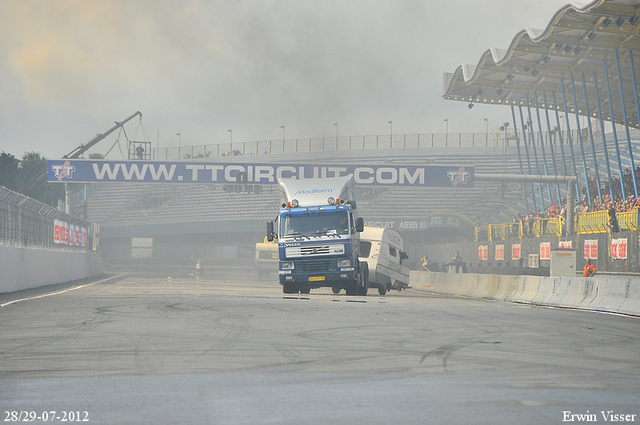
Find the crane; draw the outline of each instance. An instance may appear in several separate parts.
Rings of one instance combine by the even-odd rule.
[[[85,144],[81,144],[69,153],[63,156],[63,159],[74,159],[80,157],[85,152],[119,128],[137,116],[142,117],[142,113],[139,111],[136,112],[124,120],[120,122],[115,121],[115,125],[104,133],[99,133]],[[27,195],[38,186],[46,181],[48,172],[47,169],[34,178],[25,186],[19,191],[26,195]]]

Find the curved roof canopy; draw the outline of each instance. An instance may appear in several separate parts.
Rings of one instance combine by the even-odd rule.
[[[568,4],[556,12],[544,31],[525,29],[517,33],[506,50],[490,48],[482,56],[477,65],[462,64],[452,73],[444,73],[444,98],[472,103],[511,105],[537,105],[542,108],[564,110],[563,89],[568,112],[574,113],[576,105],[580,115],[598,116],[598,104],[602,111],[603,119],[623,124],[625,110],[628,125],[638,128],[637,96],[640,73],[640,0],[596,0],[584,5]],[[572,78],[575,85],[575,102],[572,88]],[[609,92],[611,96],[611,110],[609,103]],[[614,120],[610,119],[612,108]],[[623,92],[624,104],[620,101]],[[635,73],[635,84],[631,73]]]

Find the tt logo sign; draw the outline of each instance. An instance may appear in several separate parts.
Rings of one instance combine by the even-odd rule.
[[[63,165],[52,165],[52,169],[56,178],[61,181],[65,178],[72,178],[75,170],[75,166],[71,165],[69,161],[65,161]]]
[[[447,174],[449,178],[450,181],[454,187],[458,185],[459,184],[466,184],[467,182],[468,177],[470,176],[470,172],[466,171],[464,167],[460,167],[457,171],[448,171]]]

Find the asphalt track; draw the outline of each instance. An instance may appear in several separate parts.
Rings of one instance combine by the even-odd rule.
[[[284,296],[278,283],[258,280],[246,271],[236,276],[180,276],[131,274],[119,280],[92,282],[0,296],[0,405],[3,423],[13,422],[12,412],[32,412],[40,424],[46,411],[49,423],[61,423],[80,418],[91,424],[556,424],[592,419],[606,423],[603,413],[611,412],[640,423],[640,318],[442,296],[421,290],[392,291],[382,298],[373,290],[367,298],[333,294],[328,289],[312,291],[309,296]]]

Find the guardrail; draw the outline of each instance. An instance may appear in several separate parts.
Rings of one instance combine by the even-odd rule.
[[[485,240],[492,241],[496,240],[517,239],[524,237],[561,236],[563,233],[563,227],[562,218],[560,216],[551,218],[539,218],[532,221],[522,221],[496,224],[479,227],[476,232],[477,236],[476,240]],[[604,233],[609,232],[608,221],[608,212],[605,210],[586,213],[575,217],[574,229],[576,234],[587,234]],[[632,211],[617,213],[617,217],[619,225],[621,231],[635,231],[640,229],[640,207],[636,207]]]
[[[199,145],[157,148],[153,148],[151,158],[155,160],[200,159],[247,155],[263,155],[304,152],[326,152],[360,150],[399,149],[434,148],[459,148],[490,147],[503,148],[507,146],[515,146],[515,133],[511,130],[506,133],[502,131],[483,133],[440,133],[352,136],[342,136],[307,138],[269,140],[265,141],[217,143]],[[536,146],[541,143],[549,144],[551,139],[546,131],[535,135]],[[571,140],[577,140],[577,130],[573,130],[574,136]],[[566,145],[568,139],[566,135],[563,139]]]
[[[53,250],[67,250],[86,251],[94,249],[94,244],[98,242],[95,236],[95,227],[90,223],[62,212],[49,206],[0,186],[0,245],[6,247],[33,248]]]

